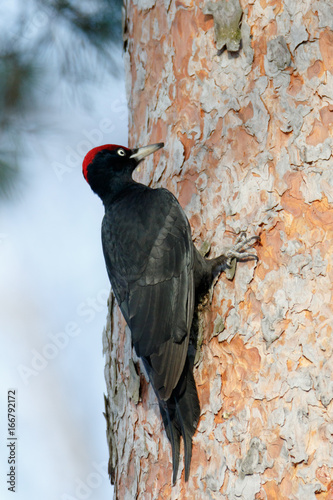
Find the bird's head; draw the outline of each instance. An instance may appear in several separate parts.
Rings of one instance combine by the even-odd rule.
[[[153,153],[164,146],[164,143],[158,143],[134,149],[130,149],[122,146],[109,144],[93,148],[88,152],[83,161],[83,174],[86,180],[96,194],[97,194],[103,199],[108,193],[114,189],[118,189],[123,185],[131,181],[132,177],[132,173],[138,164],[147,156]]]

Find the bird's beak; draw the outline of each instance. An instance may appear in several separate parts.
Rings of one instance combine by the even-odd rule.
[[[163,147],[164,147],[164,143],[157,143],[155,144],[149,145],[136,149],[132,150],[132,154],[130,157],[131,159],[135,159],[137,163],[138,163],[147,156],[153,153]]]

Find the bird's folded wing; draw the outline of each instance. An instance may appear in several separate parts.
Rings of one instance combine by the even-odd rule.
[[[120,307],[131,330],[133,343],[138,355],[145,357],[151,369],[149,375],[156,390],[162,399],[168,399],[182,372],[186,357],[194,304],[193,259],[193,247],[190,228],[185,215],[177,201],[167,190],[148,190],[141,200],[128,198],[125,211],[123,206],[115,207],[115,213],[110,215],[112,220],[103,223],[102,236],[104,253],[113,289]],[[112,235],[108,228],[110,224],[112,228]]]

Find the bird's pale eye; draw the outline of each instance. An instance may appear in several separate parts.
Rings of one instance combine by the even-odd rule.
[[[118,149],[117,152],[118,155],[121,156],[125,156],[126,153],[125,152],[123,149]]]

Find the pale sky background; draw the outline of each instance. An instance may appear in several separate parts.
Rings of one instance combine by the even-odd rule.
[[[107,313],[106,301],[110,289],[101,248],[100,227],[103,214],[103,205],[84,180],[80,169],[83,157],[90,148],[105,143],[127,144],[127,109],[121,58],[120,54],[120,77],[116,80],[101,66],[98,81],[84,85],[73,94],[62,81],[51,91],[42,85],[39,90],[45,96],[45,107],[31,119],[31,128],[25,135],[24,147],[28,153],[23,165],[23,178],[12,200],[0,203],[0,322],[1,348],[0,377],[0,498],[20,500],[103,500],[112,498],[112,491],[107,473],[108,452],[105,430],[103,394],[106,390],[104,378],[104,358],[102,354],[102,333]],[[7,441],[7,390],[13,388],[17,391],[16,494],[7,491],[6,475],[9,471]]]

